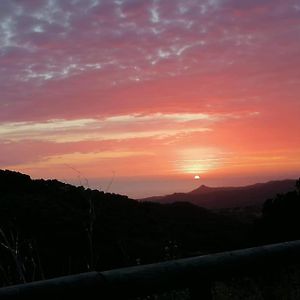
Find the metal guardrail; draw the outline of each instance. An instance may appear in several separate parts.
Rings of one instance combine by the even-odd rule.
[[[13,299],[28,299],[32,300],[39,299],[69,299],[73,297],[86,299],[97,296],[98,299],[123,299],[182,288],[190,288],[193,296],[203,299],[210,299],[210,285],[213,281],[243,274],[245,275],[258,273],[265,269],[271,270],[280,266],[295,262],[300,260],[300,240],[238,250],[202,256],[181,259],[153,264],[124,268],[101,272],[92,272],[40,281],[24,284],[0,288],[0,300]]]

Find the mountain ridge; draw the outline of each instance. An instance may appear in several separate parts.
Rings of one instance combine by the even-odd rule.
[[[289,192],[295,189],[296,179],[287,179],[283,180],[272,180],[267,182],[259,183],[244,186],[214,187],[203,185],[187,193],[175,193],[163,196],[156,196],[139,199],[141,201],[147,201],[163,203],[184,202],[188,202],[193,204],[199,206],[211,209],[243,207],[255,205],[261,205],[269,198],[275,197],[278,194]]]

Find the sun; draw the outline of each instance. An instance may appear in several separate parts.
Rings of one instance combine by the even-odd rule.
[[[200,176],[199,175],[195,175],[194,178],[195,180],[199,180],[200,178]]]

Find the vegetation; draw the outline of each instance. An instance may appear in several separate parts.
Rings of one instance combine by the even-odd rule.
[[[266,201],[263,210],[263,217],[258,220],[257,214],[251,219],[246,213],[244,218],[221,210],[216,212],[187,203],[180,202],[166,205],[155,203],[135,201],[127,197],[82,187],[77,187],[54,180],[32,180],[29,176],[15,172],[0,170],[0,258],[0,280],[2,285],[24,282],[88,271],[93,269],[100,270],[153,262],[190,255],[215,252],[245,247],[261,243],[280,240],[299,238],[299,221],[297,217],[299,210],[299,190],[278,196],[274,199]]]
[[[264,204],[262,212],[263,212],[263,216],[261,221],[259,225],[260,235],[260,240],[268,242],[276,242],[288,240],[293,240],[300,239],[300,178],[296,183],[296,190],[289,192],[285,194],[278,194],[275,198],[267,200]]]

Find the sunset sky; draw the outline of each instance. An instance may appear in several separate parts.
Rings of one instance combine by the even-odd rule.
[[[0,0],[0,168],[16,170],[30,175],[34,178],[56,178],[65,182],[88,185],[104,190],[138,197],[190,190],[201,184],[213,185],[239,185],[275,179],[300,177],[300,0],[77,0]],[[199,175],[201,180],[194,180],[194,175]]]

